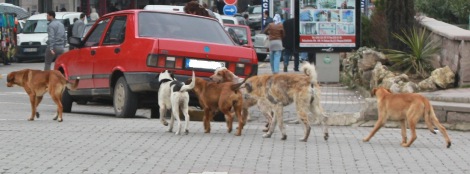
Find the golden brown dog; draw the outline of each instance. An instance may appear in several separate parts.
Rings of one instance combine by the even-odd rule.
[[[283,122],[283,107],[295,102],[298,118],[304,123],[304,136],[299,140],[306,142],[309,136],[311,128],[308,113],[311,112],[314,117],[320,117],[320,121],[323,126],[324,135],[324,139],[328,140],[328,126],[326,125],[327,117],[324,113],[322,106],[320,104],[320,95],[321,97],[320,87],[317,82],[317,76],[315,66],[306,62],[301,66],[301,70],[305,74],[286,74],[264,75],[255,76],[248,78],[243,86],[245,87],[248,95],[258,99],[265,99],[269,101],[270,107],[273,111],[274,115],[268,131],[263,137],[267,138],[271,137],[277,122],[279,122],[279,127],[282,133],[282,141],[287,138]]]
[[[243,106],[242,113],[243,117],[249,119],[249,114],[248,109],[253,106],[257,104],[258,104],[259,107],[258,107],[266,118],[268,122],[265,129],[262,130],[266,133],[269,129],[269,126],[272,120],[272,116],[271,114],[272,110],[268,107],[270,106],[267,100],[263,99],[259,100],[249,96],[250,95],[246,95],[247,92],[246,92],[245,88],[239,89],[242,93],[244,98],[243,99]],[[224,67],[215,70],[214,74],[210,77],[211,80],[217,82],[217,83],[228,82],[239,83],[243,81],[245,79],[240,78],[231,72],[231,71]]]
[[[195,86],[193,89],[198,99],[200,104],[204,110],[205,114],[203,118],[205,133],[210,133],[210,122],[213,118],[215,113],[219,111],[223,113],[226,117],[226,120],[229,134],[232,130],[233,118],[231,111],[233,109],[238,120],[238,126],[237,131],[235,135],[240,136],[244,125],[246,120],[241,113],[243,105],[243,97],[239,89],[242,83],[236,84],[231,82],[221,83],[209,82],[201,78],[196,78]],[[186,83],[189,83],[193,80],[188,79]]]
[[[416,125],[420,119],[424,116],[425,123],[430,131],[435,134],[434,127],[435,125],[443,135],[445,139],[447,148],[451,147],[451,142],[446,131],[446,128],[440,124],[428,99],[419,94],[413,93],[392,94],[391,91],[382,87],[374,88],[371,92],[371,96],[375,95],[377,97],[378,115],[378,119],[373,129],[368,136],[363,139],[364,142],[368,142],[374,135],[385,123],[389,118],[392,120],[400,121],[401,125],[402,143],[400,144],[404,147],[409,147],[417,139],[416,130]],[[406,124],[407,122],[411,131],[411,137],[409,141],[407,141]]]
[[[10,87],[17,85],[23,87],[26,92],[30,98],[32,113],[28,120],[33,122],[35,114],[39,119],[39,114],[40,113],[36,112],[37,107],[42,100],[45,93],[48,92],[53,100],[57,105],[57,113],[53,120],[63,121],[62,114],[63,107],[61,102],[62,98],[62,94],[66,87],[72,90],[76,89],[80,80],[76,79],[74,83],[69,83],[65,78],[59,71],[55,70],[47,70],[45,71],[37,70],[26,69],[18,71],[14,71],[8,74],[7,79],[7,86]]]

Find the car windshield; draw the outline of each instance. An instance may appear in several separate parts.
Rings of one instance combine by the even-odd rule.
[[[249,7],[248,9],[248,13],[251,14],[261,14],[262,13],[262,9],[261,6],[255,6],[253,7]]]
[[[186,40],[206,42],[223,44],[230,45],[235,45],[218,22],[213,20],[185,15],[177,14],[166,13],[150,12],[140,12],[138,21],[139,33],[139,37],[148,37],[165,38]]]
[[[23,33],[47,33],[48,21],[46,20],[27,20],[25,24],[24,23]],[[59,21],[63,23],[63,20],[59,20]]]
[[[231,27],[227,27],[233,29],[238,38],[238,39],[241,43],[242,45],[244,44],[248,44],[247,31],[245,28],[239,27],[235,27],[229,26]]]

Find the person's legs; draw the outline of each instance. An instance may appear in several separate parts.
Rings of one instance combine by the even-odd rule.
[[[270,52],[269,56],[270,54],[270,59],[269,59],[272,72],[274,73],[274,51],[270,51]]]
[[[289,64],[290,57],[292,56],[292,50],[288,49],[284,49],[283,51],[283,55],[282,55],[284,62],[284,72],[287,72],[287,68]]]
[[[279,73],[279,67],[281,55],[282,54],[281,52],[283,51],[279,50],[277,51],[273,51],[272,57],[273,61],[273,73],[275,74]]]
[[[50,70],[52,59],[53,61],[54,55],[52,55],[52,54],[49,47],[47,47],[45,53],[45,61],[44,59],[45,65],[44,70]]]
[[[300,64],[299,59],[299,53],[297,52],[293,52],[294,58],[294,71],[299,71],[299,62]]]

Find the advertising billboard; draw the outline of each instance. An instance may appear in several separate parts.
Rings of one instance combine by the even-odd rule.
[[[317,51],[334,52],[349,51],[357,49],[360,43],[360,16],[361,12],[360,7],[360,0],[300,0],[295,1],[296,45],[297,49],[301,51]]]

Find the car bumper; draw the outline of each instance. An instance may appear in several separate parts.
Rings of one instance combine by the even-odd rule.
[[[16,52],[15,56],[17,60],[22,61],[31,61],[36,60],[34,61],[40,60],[44,61],[46,47],[48,47],[45,45],[36,46],[17,46]]]
[[[269,49],[265,47],[255,47],[255,50],[257,54],[269,54]]]

